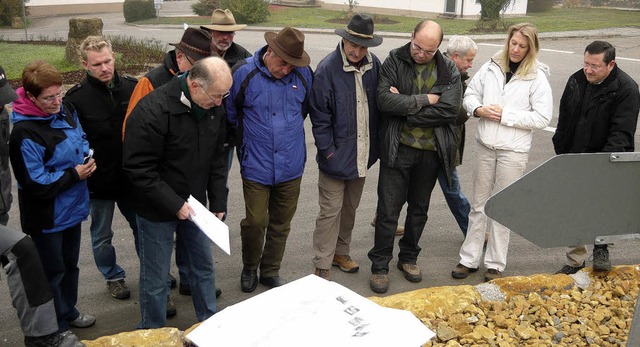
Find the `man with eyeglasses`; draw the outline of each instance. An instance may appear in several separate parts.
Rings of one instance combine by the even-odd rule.
[[[77,113],[90,145],[94,150],[94,158],[99,169],[87,180],[90,195],[91,235],[93,256],[98,269],[106,281],[107,290],[112,297],[120,300],[129,299],[130,291],[125,282],[126,272],[117,262],[116,250],[112,243],[113,234],[112,222],[116,205],[127,221],[133,233],[134,243],[138,244],[135,213],[126,196],[127,191],[122,170],[122,150],[121,133],[128,103],[137,81],[131,77],[118,75],[115,66],[116,58],[109,40],[100,36],[88,36],[80,46],[82,63],[87,73],[86,78],[67,92],[64,100],[65,104],[71,104]]]
[[[181,39],[178,43],[170,44],[176,48],[166,53],[163,63],[150,71],[143,77],[139,81],[131,97],[128,107],[123,128],[123,139],[126,128],[126,121],[136,105],[141,99],[155,89],[169,82],[175,75],[189,70],[196,61],[212,55],[210,43],[211,38],[206,31],[190,27],[185,30]],[[176,236],[176,252],[175,261],[179,271],[179,293],[182,295],[191,295],[188,276],[187,261],[181,236],[178,232]],[[175,307],[171,298],[169,296],[167,316],[174,316],[177,312]],[[170,287],[173,288],[177,285],[174,277],[169,273],[169,279]],[[216,287],[216,296],[220,296],[222,291]]]
[[[556,131],[552,139],[556,154],[573,153],[621,152],[634,152],[634,139],[640,105],[640,96],[637,83],[617,66],[615,59],[615,49],[610,43],[603,41],[594,41],[586,47],[583,57],[583,68],[574,73],[568,80],[560,102],[558,122]],[[555,273],[574,274],[585,266],[587,251],[586,246],[582,245],[568,250],[566,254],[567,264]],[[593,271],[611,271],[611,265],[607,245],[594,245],[593,256]]]
[[[400,241],[397,267],[408,281],[416,283],[422,281],[422,273],[416,262],[421,249],[418,244],[427,219],[430,197],[441,167],[445,172],[448,184],[451,185],[452,171],[455,167],[456,152],[459,135],[455,124],[461,103],[462,89],[460,74],[454,63],[438,51],[443,38],[442,28],[436,23],[428,20],[418,23],[413,32],[410,42],[399,48],[392,50],[381,67],[377,92],[377,101],[380,112],[380,167],[378,183],[378,201],[374,245],[368,255],[372,263],[371,269],[370,288],[377,293],[386,293],[389,285],[389,263],[393,257],[394,239],[400,212],[404,203],[408,203],[405,232]]]
[[[140,247],[140,303],[141,321],[137,327],[141,329],[165,327],[168,289],[165,277],[169,270],[173,245],[174,232],[180,235],[186,251],[190,290],[197,319],[202,322],[216,312],[215,277],[211,241],[189,218],[195,214],[188,201],[190,195],[208,208],[221,220],[227,207],[226,161],[223,155],[226,126],[225,110],[221,106],[223,97],[228,93],[232,83],[231,72],[225,61],[218,57],[207,57],[196,62],[189,70],[153,91],[140,101],[129,117],[123,148],[123,169],[131,184],[139,231]]]

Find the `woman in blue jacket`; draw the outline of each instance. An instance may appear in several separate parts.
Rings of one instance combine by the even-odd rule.
[[[76,308],[79,271],[77,264],[79,256],[81,222],[87,218],[89,211],[89,197],[86,179],[97,169],[94,160],[90,159],[83,165],[84,157],[89,153],[89,145],[75,113],[62,105],[62,76],[53,66],[40,60],[26,66],[22,74],[23,87],[17,89],[18,99],[14,102],[11,117],[13,128],[10,138],[10,159],[18,185],[20,216],[22,230],[32,238],[38,250],[54,299],[57,319],[60,332],[68,331],[70,327],[89,327],[95,323],[94,317],[80,313]]]

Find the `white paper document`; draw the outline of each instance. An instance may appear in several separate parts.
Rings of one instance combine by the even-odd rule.
[[[220,220],[195,198],[190,195],[187,201],[190,206],[194,210],[195,214],[190,216],[191,220],[219,247],[230,256],[229,227]]]
[[[226,308],[205,321],[186,337],[200,347],[216,346],[267,347],[317,347],[338,346],[361,347],[383,346],[404,347],[419,347],[435,336],[434,332],[429,329],[410,312],[382,307],[339,284],[322,279],[314,275],[310,275],[291,283],[278,287]]]

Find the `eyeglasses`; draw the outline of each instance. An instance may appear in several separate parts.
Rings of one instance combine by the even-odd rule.
[[[54,95],[41,99],[44,103],[50,104],[54,102],[59,99],[61,100],[63,97],[62,91]]]
[[[230,95],[230,93],[228,92],[222,95],[218,95],[214,96],[210,95],[205,89],[200,82],[197,82],[200,87],[203,91],[214,103],[214,104],[218,102],[216,101],[220,101],[220,102]]]
[[[424,49],[417,45],[412,41],[411,42],[411,47],[419,54],[423,54],[429,56],[434,56],[437,51],[438,50],[430,51],[424,50]]]
[[[604,67],[601,65],[589,64],[585,62],[583,64],[583,68],[585,69],[589,68],[593,71],[597,71]]]

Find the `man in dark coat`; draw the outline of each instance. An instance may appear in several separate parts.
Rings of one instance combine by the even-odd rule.
[[[411,41],[402,47],[392,50],[380,69],[377,104],[381,113],[380,132],[380,170],[378,184],[378,203],[374,245],[367,256],[372,261],[370,287],[375,293],[386,293],[389,283],[389,263],[393,256],[393,245],[400,212],[404,203],[408,203],[404,234],[399,243],[400,249],[397,266],[409,282],[421,282],[422,272],[416,263],[420,248],[418,244],[426,222],[431,192],[437,180],[438,171],[442,165],[449,183],[455,162],[458,139],[455,123],[461,103],[462,89],[459,73],[454,63],[444,57],[438,50],[443,38],[442,28],[436,23],[428,20],[419,23],[414,30]]]
[[[112,244],[113,233],[112,226],[115,204],[131,227],[136,245],[138,241],[135,213],[125,195],[127,191],[122,170],[122,147],[121,136],[124,119],[129,100],[138,80],[131,77],[120,77],[115,68],[116,57],[109,40],[99,36],[89,36],[82,42],[80,49],[83,65],[87,73],[86,78],[67,92],[63,102],[73,105],[90,145],[94,150],[94,158],[99,169],[88,180],[91,220],[90,228],[93,254],[96,265],[106,281],[108,290],[111,296],[117,299],[129,299],[130,291],[125,282],[126,272],[117,262],[115,248]]]
[[[594,41],[586,47],[583,60],[583,68],[574,73],[568,80],[560,102],[558,123],[556,131],[552,139],[556,154],[573,153],[621,152],[634,152],[634,139],[640,105],[640,96],[637,83],[617,66],[615,59],[615,49],[610,43],[603,41]],[[567,264],[556,273],[573,274],[584,268],[587,255],[586,246],[578,246],[567,251]],[[609,271],[611,267],[607,245],[594,245],[593,258],[593,271]]]
[[[168,289],[166,278],[170,265],[174,233],[181,233],[188,259],[190,289],[197,319],[202,322],[216,312],[215,275],[210,241],[191,219],[194,212],[188,200],[192,198],[205,205],[220,219],[224,216],[227,199],[225,159],[222,155],[225,136],[226,120],[222,100],[228,92],[232,82],[231,73],[226,62],[217,57],[207,57],[196,62],[190,70],[178,76],[149,94],[139,102],[128,119],[123,148],[123,169],[132,186],[132,192],[139,230],[140,248],[140,299],[141,321],[137,327],[143,329],[164,327],[166,322],[166,309]]]

